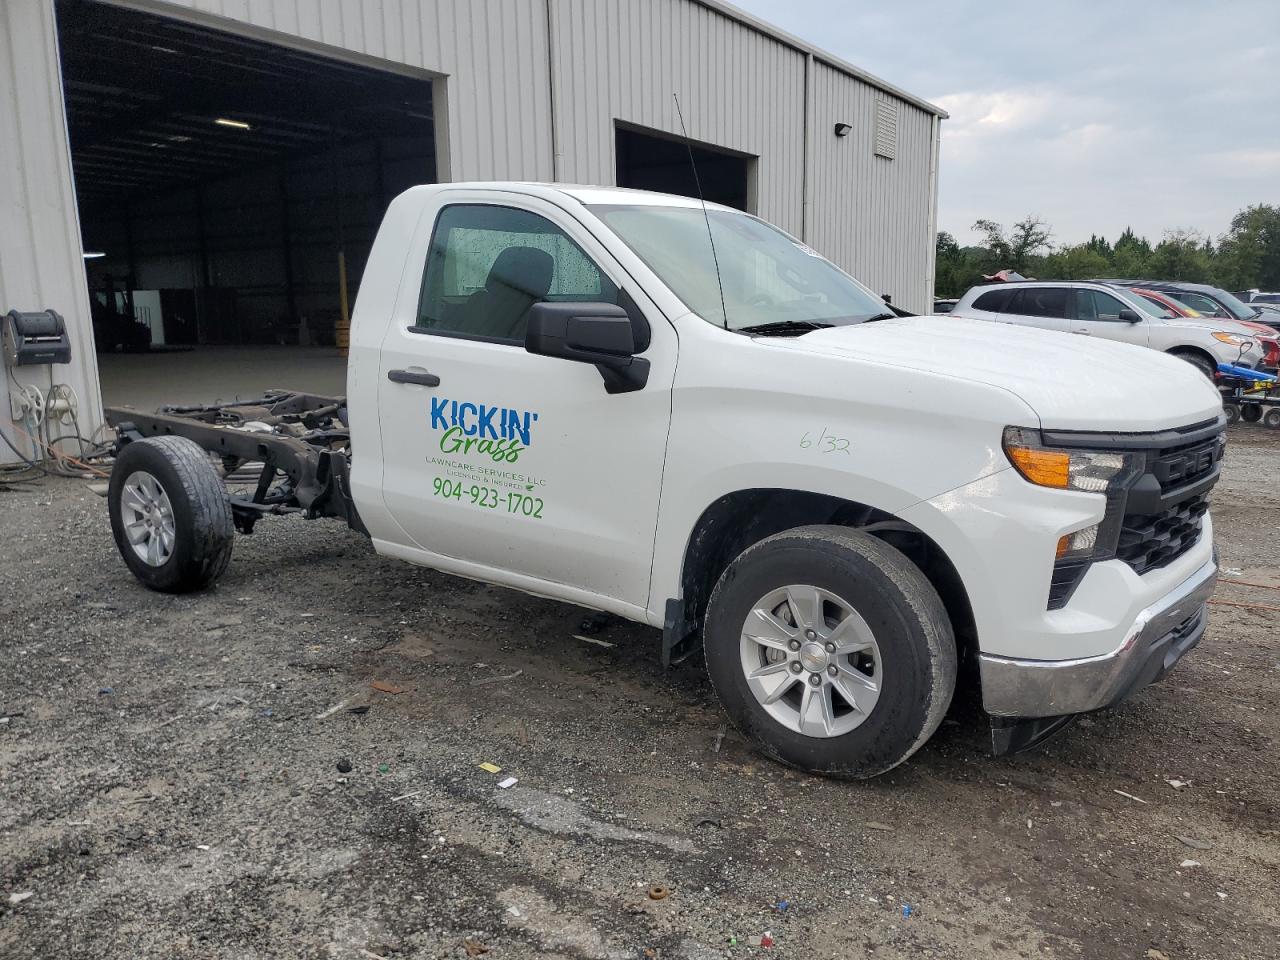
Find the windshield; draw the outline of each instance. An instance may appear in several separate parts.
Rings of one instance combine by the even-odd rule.
[[[1158,318],[1165,319],[1171,319],[1175,317],[1175,314],[1162,304],[1144,295],[1137,295],[1130,298],[1133,302],[1145,312]]]
[[[1251,319],[1261,312],[1255,307],[1243,302],[1229,292],[1218,290],[1215,296],[1229,312],[1237,319]]]
[[[884,302],[811,249],[764,222],[746,214],[717,210],[704,211],[697,207],[668,207],[649,205],[594,205],[590,207],[696,315],[733,330],[756,329],[768,326],[814,326],[846,325],[892,316]],[[706,217],[710,221],[716,256],[713,261]],[[722,283],[724,304],[722,312],[720,287]],[[716,259],[721,275],[717,283]]]

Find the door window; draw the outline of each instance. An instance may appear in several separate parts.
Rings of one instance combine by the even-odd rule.
[[[1027,316],[1064,319],[1068,292],[1067,288],[1033,288],[1017,290],[1006,312]]]
[[[1120,310],[1129,308],[1114,296],[1100,291],[1083,289],[1076,291],[1076,299],[1077,319],[1084,321],[1120,322]]]
[[[597,302],[619,304],[619,289],[561,229],[542,216],[523,210],[493,205],[459,204],[446,207],[439,214],[425,265],[415,331],[522,344],[524,340],[529,307],[540,301]]]

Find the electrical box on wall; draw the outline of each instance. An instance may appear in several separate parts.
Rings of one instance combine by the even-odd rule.
[[[0,337],[5,365],[10,367],[70,363],[71,357],[70,343],[63,317],[53,310],[34,312],[22,312],[12,310],[0,319]]]

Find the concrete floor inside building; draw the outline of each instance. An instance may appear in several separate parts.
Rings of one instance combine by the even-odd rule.
[[[181,352],[105,353],[98,356],[103,402],[105,406],[129,406],[151,411],[164,404],[192,404],[255,398],[268,388],[284,388],[329,396],[344,395],[347,360],[333,347],[249,346],[245,347],[201,347]]]

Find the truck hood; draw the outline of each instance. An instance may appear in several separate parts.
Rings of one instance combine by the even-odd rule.
[[[1218,392],[1200,372],[1184,361],[1145,347],[964,318],[921,316],[821,329],[793,339],[772,341],[795,349],[832,354],[871,363],[901,367],[905,371],[983,383],[1013,393],[1033,409],[1046,429],[1145,431],[1182,426],[1216,417],[1223,410]]]

